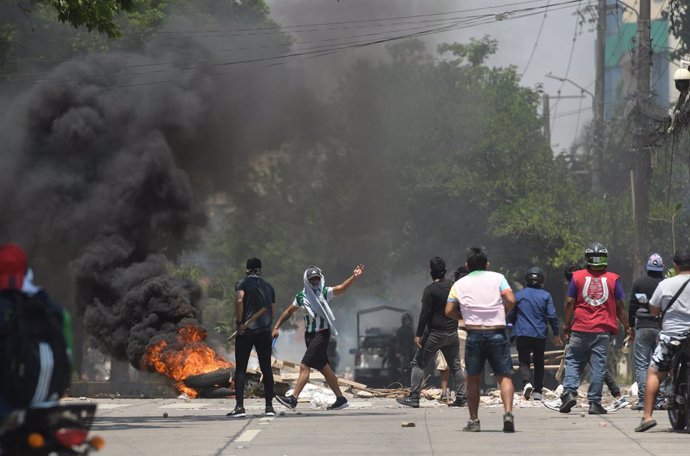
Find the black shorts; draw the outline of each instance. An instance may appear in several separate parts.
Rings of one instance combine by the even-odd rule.
[[[305,341],[307,348],[302,360],[301,363],[311,368],[318,370],[322,370],[326,364],[330,364],[327,353],[330,336],[330,329],[326,329],[315,333],[305,333]]]

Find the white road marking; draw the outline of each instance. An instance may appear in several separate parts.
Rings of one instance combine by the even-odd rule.
[[[249,442],[253,440],[260,431],[261,430],[247,430],[242,433],[236,440],[235,438],[235,442]]]

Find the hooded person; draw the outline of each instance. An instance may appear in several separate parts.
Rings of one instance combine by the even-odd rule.
[[[303,289],[303,306],[311,318],[311,323],[316,324],[317,318],[319,319],[318,328],[321,329],[330,328],[333,335],[337,336],[338,332],[334,324],[335,318],[328,303],[328,293],[325,287],[325,279],[321,270],[315,266],[309,266],[305,271],[303,277],[304,288]]]
[[[304,313],[306,351],[300,365],[300,372],[291,396],[276,396],[276,400],[290,409],[295,409],[297,405],[297,399],[309,379],[311,368],[315,369],[321,372],[336,396],[336,402],[329,406],[328,410],[338,410],[349,406],[348,401],[343,395],[339,387],[337,378],[332,368],[328,355],[328,348],[331,334],[338,335],[337,331],[334,325],[335,318],[328,302],[345,292],[364,271],[364,266],[360,264],[354,268],[352,275],[335,287],[326,287],[324,275],[320,268],[313,265],[308,266],[303,274],[304,288],[297,293],[293,301],[278,318],[273,330],[273,338],[279,337],[279,328],[300,308]]]

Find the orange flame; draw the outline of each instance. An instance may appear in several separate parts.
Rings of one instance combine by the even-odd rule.
[[[208,333],[202,328],[195,326],[187,326],[179,328],[175,344],[169,344],[165,341],[161,341],[149,347],[142,359],[143,368],[153,367],[156,371],[173,379],[178,390],[191,398],[195,398],[199,393],[195,390],[184,385],[183,380],[190,376],[212,372],[219,369],[232,368],[234,364],[225,360],[204,342]]]

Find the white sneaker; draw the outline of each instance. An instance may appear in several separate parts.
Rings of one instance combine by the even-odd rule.
[[[561,404],[561,400],[562,399],[558,398],[553,400],[548,401],[544,401],[542,402],[546,408],[557,411],[560,411]]]
[[[533,390],[533,387],[531,383],[527,383],[524,387],[523,392],[523,396],[526,398],[524,399],[529,399],[531,394]]]
[[[624,395],[617,399],[608,407],[607,406],[607,411],[611,412],[615,412],[631,405],[631,404],[627,395]]]
[[[532,395],[532,399],[535,401],[543,401],[543,399],[542,394],[538,393],[539,392],[534,392]]]

